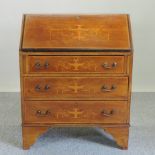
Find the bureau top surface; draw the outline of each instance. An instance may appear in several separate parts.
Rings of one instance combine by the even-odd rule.
[[[45,51],[58,49],[59,50],[118,50],[127,51],[131,50],[130,28],[128,15],[124,14],[116,14],[114,15],[24,15],[23,28],[20,47],[22,51],[35,50]]]

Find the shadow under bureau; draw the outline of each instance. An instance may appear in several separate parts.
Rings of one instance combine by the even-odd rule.
[[[59,126],[65,127],[66,126],[96,126],[101,128],[113,136],[119,146],[124,149],[128,148],[129,125],[130,117],[131,86],[132,72],[132,62],[133,52],[129,16],[125,14],[119,15],[114,15],[24,15],[23,22],[20,49],[20,68],[21,90],[22,118],[23,146],[24,149],[28,149],[40,135],[47,131],[50,127]]]

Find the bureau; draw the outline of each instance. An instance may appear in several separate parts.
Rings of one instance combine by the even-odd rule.
[[[81,127],[93,126],[100,127],[106,132],[112,135],[117,144],[123,149],[128,149],[128,144],[130,113],[131,90],[132,70],[132,66],[133,50],[131,36],[131,32],[129,16],[125,14],[107,15],[36,15],[30,14],[28,15],[24,15],[23,20],[19,55],[20,59],[21,98],[22,116],[22,124],[23,146],[24,149],[29,149],[32,144],[36,141],[39,136],[47,131],[51,127],[59,126],[63,127],[68,126],[83,126]]]

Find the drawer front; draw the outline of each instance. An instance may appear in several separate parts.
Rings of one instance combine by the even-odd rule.
[[[102,74],[111,73],[118,73],[120,74],[125,72],[125,69],[126,65],[124,60],[124,56],[28,56],[26,60],[26,72],[29,73],[104,73]]]
[[[24,104],[25,107],[24,112],[24,117],[25,123],[127,123],[128,121],[128,110],[127,101],[25,101]]]
[[[128,91],[128,77],[24,77],[24,95],[25,99],[30,100],[81,100],[123,100],[127,99]]]

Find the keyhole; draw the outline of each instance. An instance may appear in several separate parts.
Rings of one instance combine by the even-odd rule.
[[[80,16],[76,16],[76,19],[80,19]]]

